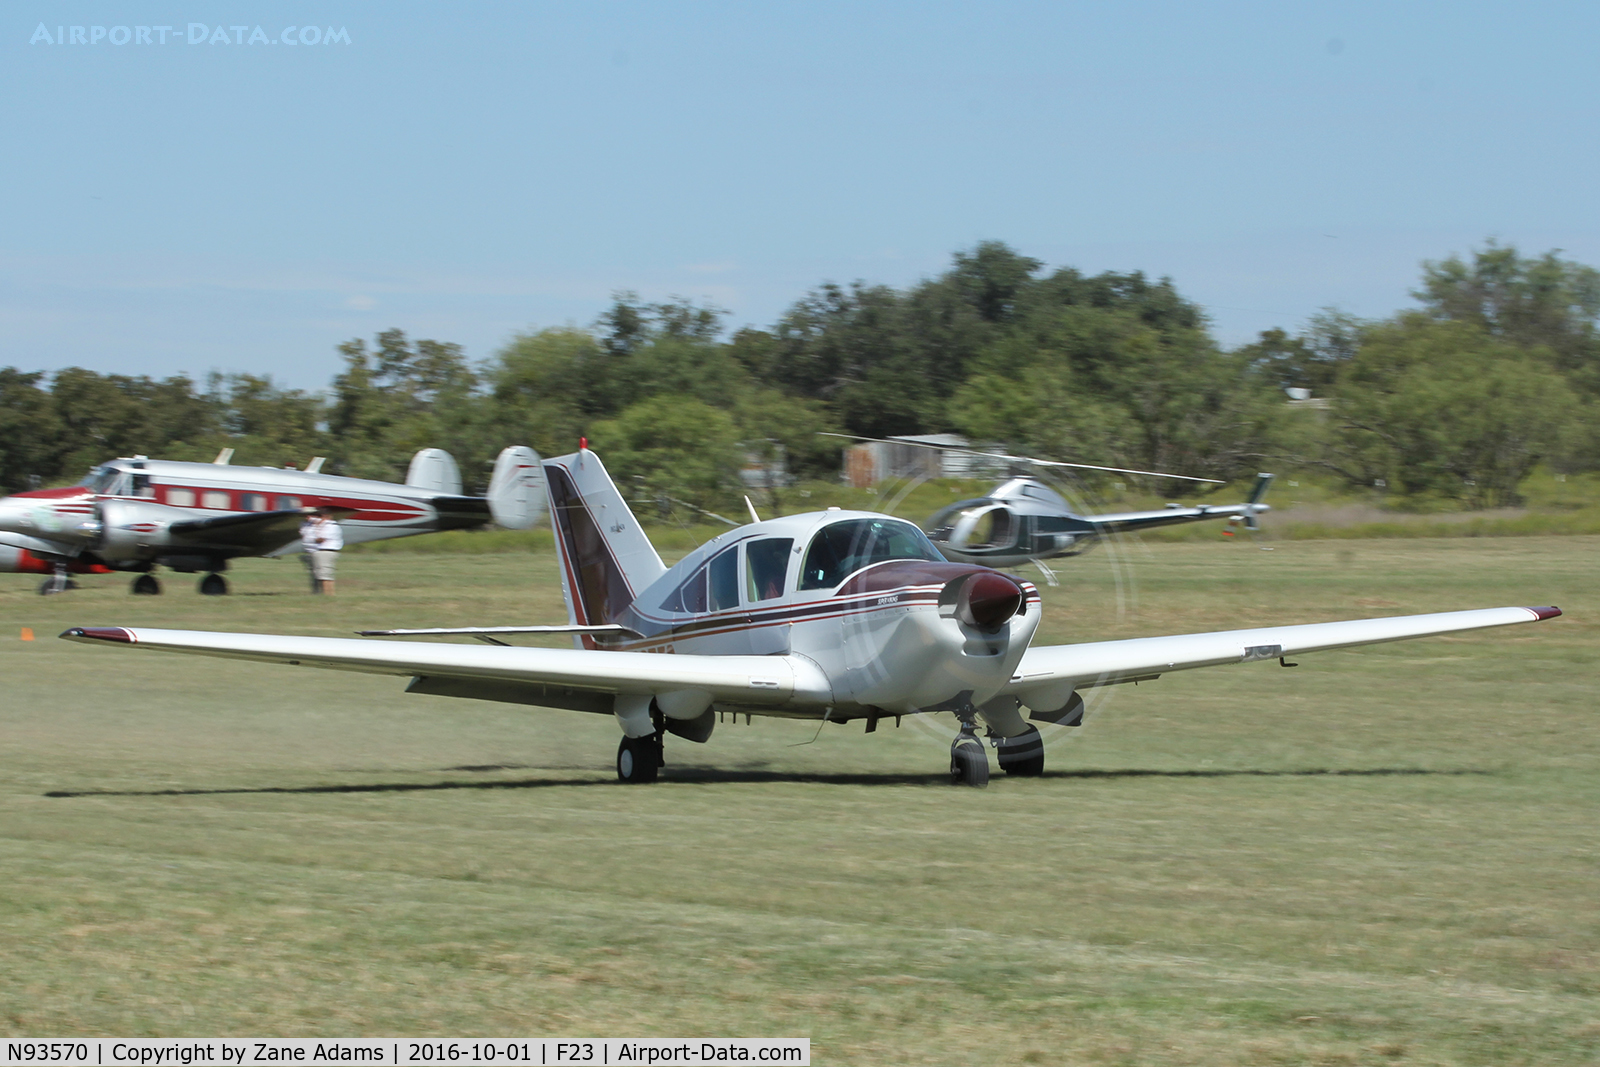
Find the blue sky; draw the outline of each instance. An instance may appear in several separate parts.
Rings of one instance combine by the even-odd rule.
[[[0,21],[0,176],[0,365],[158,375],[243,370],[317,390],[337,371],[336,343],[394,326],[487,356],[518,330],[593,321],[616,289],[710,300],[731,311],[730,324],[770,325],[792,301],[823,280],[908,284],[944,269],[953,251],[996,238],[1051,265],[1168,275],[1210,314],[1219,340],[1234,345],[1275,324],[1292,330],[1325,305],[1377,317],[1408,305],[1421,260],[1466,252],[1491,238],[1600,265],[1596,197],[1600,6],[1589,4],[976,3],[634,4],[190,3],[10,3]],[[171,25],[166,44],[138,44],[137,27]],[[107,29],[94,43],[70,44],[71,26]],[[333,27],[350,43],[301,44]]]

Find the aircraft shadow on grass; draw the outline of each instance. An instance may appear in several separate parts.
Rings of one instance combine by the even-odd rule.
[[[206,788],[178,788],[147,790],[54,790],[42,795],[51,798],[194,796],[198,795],[374,793],[423,791],[521,789],[600,786],[614,784],[602,779],[520,779],[516,780],[417,782]],[[1275,778],[1320,777],[1451,776],[1492,776],[1496,771],[1467,768],[1435,769],[1381,767],[1377,768],[1229,769],[1156,770],[1152,769],[1090,769],[1047,772],[1040,777],[1061,779],[1206,778],[1256,777]],[[945,781],[945,775],[892,773],[888,774],[846,773],[818,774],[706,768],[688,768],[672,772],[666,781],[685,783],[779,783],[881,786],[937,784]],[[447,770],[486,771],[518,768],[505,766],[452,767]]]

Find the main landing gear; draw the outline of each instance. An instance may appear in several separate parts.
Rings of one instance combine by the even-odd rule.
[[[219,573],[209,573],[198,583],[198,590],[201,595],[208,596],[220,596],[227,595],[229,590],[226,580]]]
[[[144,573],[135,578],[131,584],[130,590],[132,595],[145,596],[151,596],[160,595],[162,591],[161,584],[154,574]]]
[[[656,781],[664,761],[662,731],[658,731],[646,737],[634,738],[624,736],[619,745],[616,766],[619,781],[626,783],[647,783]]]
[[[997,759],[1001,769],[1009,775],[1022,777],[1043,775],[1044,766],[1044,748],[1042,738],[1037,728],[1030,724],[1024,733],[1013,737],[997,739]]]

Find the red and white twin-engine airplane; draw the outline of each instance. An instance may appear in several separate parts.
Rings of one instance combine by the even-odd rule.
[[[544,511],[538,454],[523,446],[512,446],[499,454],[487,497],[463,496],[459,468],[443,449],[423,449],[412,460],[405,485],[322,474],[319,459],[304,470],[229,465],[232,450],[225,450],[214,463],[163,461],[139,457],[117,459],[93,468],[80,486],[25,492],[0,500],[0,572],[48,573],[40,593],[60,592],[69,587],[68,574],[137,572],[131,591],[141,595],[161,592],[154,570],[159,564],[181,573],[203,573],[198,590],[205,595],[225,595],[228,586],[221,574],[232,558],[283,554],[299,550],[299,529],[309,511],[328,508],[339,520],[346,545],[480,525],[492,518],[503,527],[522,529],[532,526]]]
[[[990,764],[976,729],[982,725],[1007,773],[1037,776],[1044,768],[1044,746],[1034,721],[1075,725],[1083,715],[1082,691],[1193,668],[1272,660],[1324,650],[1542,620],[1561,614],[1554,607],[1515,607],[1039,647],[1030,644],[1040,624],[1041,600],[1033,585],[981,565],[947,562],[917,526],[886,515],[835,509],[757,522],[724,533],[669,568],[664,565],[595,454],[586,450],[542,462],[570,624],[363,632],[364,636],[472,635],[495,646],[106,627],[74,628],[60,635],[73,641],[411,677],[407,692],[527,704],[614,716],[622,733],[615,767],[622,782],[652,782],[663,762],[664,733],[704,743],[723,712],[829,721],[864,720],[867,733],[885,718],[948,710],[962,723],[950,753],[953,782],[986,785]],[[572,650],[506,646],[505,634],[573,633]]]

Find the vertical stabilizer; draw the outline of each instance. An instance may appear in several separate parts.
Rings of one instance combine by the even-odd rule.
[[[520,530],[529,529],[536,525],[543,513],[546,501],[545,482],[539,455],[528,446],[511,446],[504,449],[497,458],[488,491],[488,501],[494,521],[502,528]]]
[[[442,449],[428,448],[417,452],[411,461],[405,484],[410,487],[422,489],[448,496],[462,496],[462,484],[459,468],[451,455]]]
[[[599,625],[615,622],[638,594],[658,579],[667,570],[597,456],[586,448],[576,453],[543,461],[549,505],[570,622],[580,625]]]

